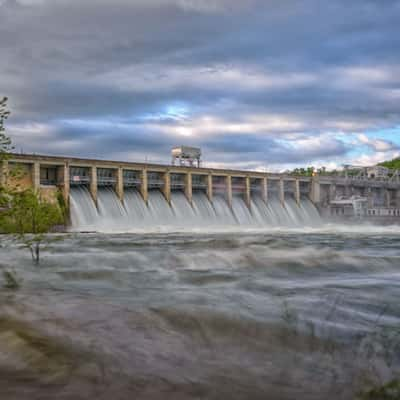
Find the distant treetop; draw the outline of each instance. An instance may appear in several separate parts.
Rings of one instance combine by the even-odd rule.
[[[400,157],[393,159],[392,160],[383,162],[378,164],[379,166],[383,166],[390,169],[400,169]]]

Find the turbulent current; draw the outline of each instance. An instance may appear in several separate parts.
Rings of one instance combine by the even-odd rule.
[[[1,237],[0,265],[3,270],[14,271],[21,284],[20,291],[0,289],[0,398],[5,400],[154,399],[248,399],[339,400],[356,399],[359,393],[396,378],[400,371],[400,247],[400,231],[395,228],[339,230],[334,227],[246,232],[241,230],[213,233],[128,233],[122,234],[74,233],[52,237],[43,253],[41,266],[33,266],[28,252],[9,237]],[[152,217],[157,221],[157,202],[163,200],[155,197],[151,199]],[[95,215],[90,203],[83,212],[89,221]],[[99,212],[113,199],[103,195],[99,204]],[[181,207],[180,212],[188,218],[193,218],[192,211]],[[205,203],[202,215],[215,213]],[[136,201],[134,191],[126,203]],[[173,198],[175,206],[182,200]],[[115,219],[120,218],[115,207]],[[141,216],[138,206],[134,212]],[[133,211],[129,206],[123,212]]]

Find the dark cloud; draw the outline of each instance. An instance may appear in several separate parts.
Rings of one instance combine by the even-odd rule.
[[[243,0],[239,2],[224,0],[113,0],[0,0],[0,45],[3,53],[0,62],[0,95],[8,95],[13,114],[9,127],[17,146],[30,151],[133,158],[146,154],[167,162],[169,148],[176,143],[199,144],[206,150],[207,160],[253,167],[265,162],[290,164],[334,160],[346,157],[353,148],[342,134],[353,135],[359,146],[367,145],[356,136],[362,132],[400,126],[400,62],[399,2],[394,0],[335,0],[327,2],[316,0]],[[170,110],[177,105],[182,109],[178,117]],[[398,147],[394,144],[386,147],[394,151]],[[369,151],[377,151],[369,141]]]

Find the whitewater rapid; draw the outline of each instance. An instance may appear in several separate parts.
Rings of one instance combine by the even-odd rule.
[[[75,187],[70,189],[71,231],[122,232],[131,232],[143,230],[159,230],[163,231],[190,230],[225,230],[239,227],[246,230],[255,229],[317,227],[322,225],[322,221],[317,210],[308,198],[303,197],[299,206],[292,197],[288,196],[284,206],[276,199],[271,198],[267,205],[260,197],[254,196],[251,201],[250,210],[241,196],[234,196],[232,202],[232,208],[228,206],[225,197],[215,195],[212,204],[208,199],[205,193],[200,191],[194,191],[192,204],[189,203],[183,192],[174,190],[171,194],[171,205],[166,201],[162,193],[158,190],[149,191],[148,205],[144,202],[138,191],[131,189],[125,190],[124,202],[120,201],[115,192],[110,188],[99,188],[98,193],[97,207],[86,187]]]

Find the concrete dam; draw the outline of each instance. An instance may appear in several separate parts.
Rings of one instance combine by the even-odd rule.
[[[341,204],[354,203],[351,199],[366,198],[368,204],[362,212],[365,217],[377,218],[382,211],[394,221],[400,218],[400,182],[374,179],[361,179],[324,176],[308,177],[250,171],[246,171],[110,161],[34,155],[13,155],[1,166],[1,178],[3,183],[13,184],[10,172],[17,166],[26,172],[17,184],[24,187],[31,187],[39,191],[44,198],[53,199],[61,192],[70,212],[71,229],[82,231],[122,231],[153,227],[200,228],[229,226],[258,227],[291,227],[314,226],[322,223],[323,218],[352,218]]]

